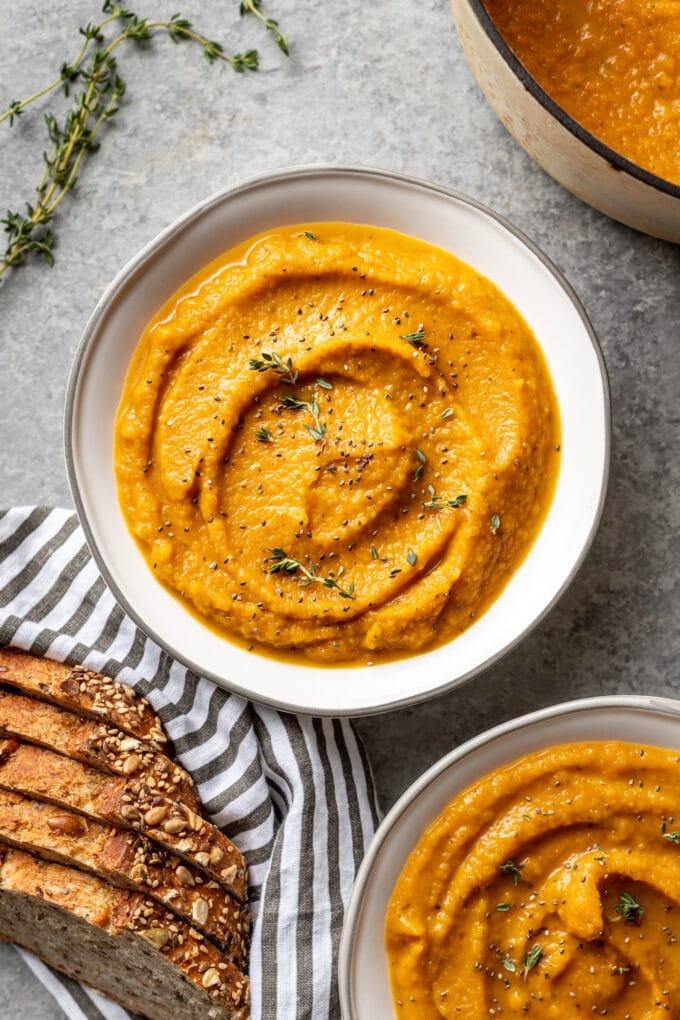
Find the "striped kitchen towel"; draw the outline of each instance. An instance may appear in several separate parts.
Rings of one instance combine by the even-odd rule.
[[[366,754],[349,722],[281,714],[228,694],[175,661],[146,637],[117,605],[90,556],[75,515],[68,510],[24,507],[0,512],[0,646],[9,645],[70,663],[80,663],[126,683],[148,698],[163,721],[183,766],[192,774],[210,818],[238,844],[248,861],[254,922],[250,966],[253,1020],[335,1020],[340,1014],[336,984],[337,951],[343,916],[356,871],[379,818]],[[73,1020],[129,1017],[123,1009],[54,972],[26,953],[26,962]]]

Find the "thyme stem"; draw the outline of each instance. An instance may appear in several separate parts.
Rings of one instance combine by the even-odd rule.
[[[24,100],[13,101],[0,117],[0,124],[9,119],[10,128],[28,106],[61,86],[67,96],[71,86],[79,83],[82,87],[61,126],[50,112],[45,116],[51,147],[44,157],[45,167],[32,203],[26,203],[26,214],[10,210],[1,222],[8,237],[6,249],[0,260],[0,281],[9,268],[24,264],[31,253],[41,256],[52,266],[54,260],[55,235],[50,225],[56,210],[68,192],[76,186],[78,172],[86,153],[94,151],[98,146],[96,139],[104,123],[116,115],[126,86],[119,74],[115,51],[125,42],[146,42],[157,32],[167,33],[174,42],[185,40],[201,46],[208,62],[224,61],[239,73],[258,69],[258,53],[254,50],[232,54],[226,53],[221,44],[196,31],[188,20],[177,14],[169,20],[146,20],[109,0],[105,0],[102,12],[108,16],[79,30],[85,40],[72,63],[62,63],[59,77]],[[123,26],[107,44],[104,35],[105,28],[118,20]]]

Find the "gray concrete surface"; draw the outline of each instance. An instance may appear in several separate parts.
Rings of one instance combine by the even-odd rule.
[[[32,262],[0,286],[0,469],[2,506],[38,502],[71,505],[63,464],[61,421],[67,373],[80,332],[105,284],[135,251],[193,203],[228,183],[269,168],[305,162],[359,162],[400,170],[453,186],[498,209],[544,248],[577,289],[601,339],[611,377],[615,436],[611,485],[603,524],[586,565],[560,605],[522,647],[476,682],[435,702],[357,724],[370,749],[381,802],[386,809],[419,773],[459,742],[496,723],[535,708],[579,696],[618,692],[680,695],[677,531],[679,526],[680,372],[680,249],[632,232],[583,205],[538,169],[505,132],[482,97],[465,63],[445,0],[344,0],[264,0],[290,36],[292,57],[288,61],[252,20],[239,20],[236,0],[174,1],[138,6],[141,14],[182,12],[229,47],[258,46],[263,66],[258,74],[237,76],[224,67],[208,67],[197,50],[163,41],[120,57],[129,86],[122,113],[83,172],[79,188],[58,217],[59,246],[54,269]],[[78,25],[98,17],[97,3],[0,0],[0,105],[34,91],[74,51]],[[38,109],[12,130],[0,124],[0,209],[20,207],[39,171],[44,131]],[[62,1016],[9,949],[0,947],[0,1018]]]

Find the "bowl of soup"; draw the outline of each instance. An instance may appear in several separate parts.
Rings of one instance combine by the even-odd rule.
[[[121,604],[158,644],[199,673],[250,698],[291,710],[333,715],[367,713],[422,699],[474,676],[516,644],[557,601],[585,556],[601,514],[609,463],[609,398],[603,359],[588,319],[568,285],[539,251],[508,224],[472,200],[427,183],[380,171],[313,167],[283,171],[239,185],[208,200],[159,237],[113,281],[86,330],[70,382],[66,424],[69,471],[76,505],[98,564]]]
[[[370,1020],[374,1017],[431,1020],[463,1016],[472,1020],[500,1017],[560,1018],[585,1015],[635,1017],[677,1012],[679,1002],[677,920],[680,910],[680,705],[677,701],[641,696],[615,696],[581,700],[551,707],[498,726],[452,751],[413,784],[384,819],[362,863],[346,916],[339,957],[340,994],[345,1020]]]
[[[471,68],[493,109],[517,141],[544,169],[577,196],[613,218],[649,234],[676,242],[680,240],[680,7],[672,0],[620,0],[616,2],[576,0],[452,0],[452,8],[461,43]]]

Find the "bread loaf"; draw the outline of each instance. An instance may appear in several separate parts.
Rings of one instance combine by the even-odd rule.
[[[104,719],[124,732],[144,740],[163,751],[169,744],[161,722],[146,699],[139,696],[127,686],[79,665],[70,667],[50,660],[7,649],[0,649],[0,682],[36,699],[56,704],[78,715],[98,720]]]
[[[79,717],[52,704],[40,702],[20,694],[0,690],[0,736],[13,737],[48,748],[66,756],[86,763],[106,773],[128,776],[152,776],[158,789],[166,789],[171,782],[173,796],[193,810],[200,811],[200,802],[193,782],[187,773],[154,746],[139,738],[128,735],[110,724]]]
[[[71,667],[0,648],[0,937],[24,946],[61,971],[100,990],[149,1020],[249,1020],[247,879],[245,861],[235,845],[203,816],[193,779],[171,759],[171,745],[149,703],[122,684],[79,666]]]
[[[168,1016],[189,1020],[248,1020],[249,985],[246,977],[194,929],[142,895],[116,889],[96,877],[13,850],[0,848],[0,937],[23,946],[60,971],[107,994],[133,1012],[153,1020],[168,1020]]]
[[[0,843],[55,862],[77,867],[122,888],[140,892],[155,900],[198,929],[241,967],[246,964],[249,925],[247,908],[231,897],[216,881],[205,881],[198,871],[141,835],[100,824],[61,808],[28,799],[12,792],[0,790]],[[193,884],[187,883],[187,873]]]
[[[241,902],[246,894],[246,866],[241,854],[232,842],[209,822],[174,798],[172,787],[161,791],[144,778],[108,776],[80,762],[14,739],[0,740],[0,787],[33,799],[42,800],[64,807],[98,821],[141,832],[179,856],[217,882]]]

